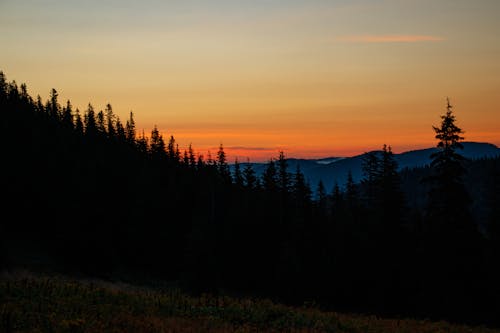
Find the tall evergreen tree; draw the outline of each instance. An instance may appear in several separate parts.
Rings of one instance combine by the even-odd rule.
[[[89,103],[86,111],[84,115],[84,119],[85,133],[87,137],[94,138],[97,134],[98,133],[95,112],[93,106]]]
[[[139,152],[145,156],[148,152],[149,150],[149,141],[145,134],[143,129],[141,136],[137,139],[136,146]]]
[[[126,132],[124,127],[119,117],[117,115],[116,120],[115,126],[116,128],[116,136],[118,141],[121,142],[125,142],[127,141],[126,136]],[[135,142],[135,137],[134,140]]]
[[[364,193],[365,201],[369,208],[373,209],[376,205],[377,189],[381,176],[381,162],[377,152],[371,152],[368,153],[363,156],[362,165],[362,169],[364,176],[362,183],[364,187]]]
[[[73,116],[72,106],[69,100],[68,100],[66,105],[67,106],[63,108],[62,113],[62,123],[64,127],[71,129],[74,127],[74,123]]]
[[[167,146],[167,155],[170,161],[178,163],[179,162],[179,158],[178,153],[176,141],[173,135],[171,135]]]
[[[471,199],[463,181],[465,170],[464,166],[465,158],[457,151],[464,148],[460,142],[465,138],[461,136],[463,132],[456,124],[456,119],[449,101],[447,99],[446,113],[441,116],[442,120],[440,126],[433,126],[438,142],[437,151],[431,155],[431,175],[426,180],[430,187],[428,194],[428,201],[424,223],[424,235],[422,245],[422,250],[427,267],[423,272],[432,272],[432,276],[425,273],[422,279],[424,285],[422,289],[433,295],[438,292],[444,296],[442,300],[431,305],[443,309],[455,307],[459,304],[465,309],[470,305],[479,301],[471,284],[478,284],[473,281],[482,275],[478,270],[478,265],[481,260],[481,238],[476,224],[472,218],[470,211]],[[461,290],[461,295],[457,294],[456,290]]]
[[[100,110],[97,114],[97,122],[96,122],[98,133],[102,136],[107,136],[106,123],[106,117],[104,113],[104,111]]]
[[[75,112],[75,121],[74,128],[77,134],[81,136],[84,134],[84,126],[80,112],[78,108],[77,108]]]
[[[162,135],[159,131],[156,125],[155,125],[151,133],[149,149],[152,157],[155,159],[161,160],[165,158],[166,156],[165,143]]]
[[[431,188],[428,194],[428,207],[427,212],[429,224],[426,226],[435,232],[442,233],[448,233],[454,230],[470,231],[476,229],[471,220],[471,216],[469,210],[471,199],[463,181],[463,177],[465,173],[464,163],[465,159],[457,150],[464,148],[461,142],[465,137],[460,136],[465,132],[455,124],[456,119],[449,101],[447,99],[446,113],[440,117],[442,120],[440,126],[433,126],[435,133],[435,138],[439,140],[437,146],[437,151],[430,156],[432,160],[430,165],[432,173],[430,177],[426,179],[430,184]]]
[[[349,170],[347,175],[347,179],[345,187],[345,193],[346,201],[349,210],[353,211],[357,208],[358,202],[358,192],[352,175],[352,171],[350,170]]]
[[[278,185],[281,192],[285,195],[289,193],[291,184],[291,176],[289,172],[288,171],[288,163],[286,159],[283,151],[279,151],[279,157],[277,162],[278,166]]]
[[[56,90],[55,89],[51,89],[50,94],[50,99],[48,107],[48,110],[49,116],[55,119],[59,120],[61,111],[60,103],[59,105],[58,101],[58,94]]]
[[[297,164],[296,170],[293,177],[293,193],[294,197],[297,202],[305,203],[311,201],[312,193],[310,188],[306,181],[305,177],[300,168],[299,164]]]
[[[261,177],[262,179],[262,185],[265,190],[269,192],[277,192],[278,188],[278,173],[276,168],[276,164],[273,158],[271,158],[266,165],[266,167]]]
[[[125,134],[127,142],[131,145],[135,145],[136,137],[136,132],[135,123],[133,115],[133,114],[132,110],[129,115],[129,119],[126,121],[125,130]]]
[[[108,137],[112,139],[116,139],[116,129],[115,125],[116,121],[116,117],[113,112],[111,104],[107,103],[105,111],[106,123],[106,128]]]
[[[254,170],[248,159],[247,162],[243,170],[243,175],[245,188],[254,189],[258,187],[257,178]]]
[[[188,156],[189,166],[193,168],[196,167],[196,158],[194,152],[194,151],[191,144],[189,144],[188,151]]]
[[[244,179],[240,166],[240,164],[237,158],[236,157],[234,164],[234,176],[233,174],[234,183],[239,187],[243,187],[244,185]]]
[[[225,152],[222,144],[220,144],[219,149],[217,153],[217,168],[219,173],[224,181],[231,182],[231,175]]]

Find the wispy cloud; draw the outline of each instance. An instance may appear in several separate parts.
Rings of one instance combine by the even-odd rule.
[[[230,146],[228,147],[224,147],[224,149],[234,150],[251,151],[272,151],[276,150],[275,148],[259,147],[255,147],[237,146]],[[218,150],[218,147],[217,148]]]
[[[427,42],[433,42],[442,41],[445,39],[439,36],[423,35],[407,35],[390,34],[386,35],[360,35],[342,36],[337,39],[339,41],[358,43],[404,43]]]

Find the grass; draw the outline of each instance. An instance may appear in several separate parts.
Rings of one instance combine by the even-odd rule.
[[[0,332],[121,332],[173,332],[358,332],[362,333],[393,332],[422,333],[433,332],[472,332],[491,333],[500,331],[482,327],[470,327],[442,322],[406,319],[386,319],[368,316],[321,311],[313,307],[293,307],[277,304],[267,299],[234,298],[204,294],[198,297],[189,296],[176,289],[150,289],[119,283],[113,283],[97,280],[88,280],[57,276],[43,276],[20,272],[12,274],[4,273],[0,278]]]

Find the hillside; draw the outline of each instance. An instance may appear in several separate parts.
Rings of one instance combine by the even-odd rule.
[[[434,177],[431,197],[428,185],[420,185],[422,177],[429,174],[430,168],[403,169],[400,176],[391,151],[382,151],[383,162],[375,163],[372,182],[354,183],[333,193],[328,188],[318,192],[310,179],[313,194],[302,173],[294,173],[297,160],[287,159],[281,153],[274,166],[261,176],[246,166],[233,177],[222,144],[215,158],[199,156],[191,150],[180,152],[173,135],[166,141],[155,126],[149,136],[137,135],[132,112],[124,123],[113,113],[111,105],[97,112],[91,104],[82,112],[74,111],[70,102],[62,107],[53,88],[50,100],[32,99],[25,86],[6,82],[0,71],[0,140],[4,145],[4,172],[0,182],[5,194],[1,204],[0,243],[0,269],[48,270],[69,276],[86,276],[114,281],[131,280],[139,275],[151,280],[172,283],[191,293],[226,293],[270,298],[294,307],[308,301],[339,312],[376,314],[385,317],[431,318],[455,323],[500,326],[498,315],[500,300],[498,260],[500,256],[499,193],[500,158],[469,161],[463,165],[468,176],[446,184],[443,174]],[[359,166],[361,156],[345,159],[330,158],[304,162],[303,171],[321,170],[330,173],[341,165]],[[412,164],[421,160],[413,152],[405,156]],[[474,151],[481,151],[495,147],[478,144]],[[8,309],[5,319],[9,324],[12,318]]]
[[[0,332],[91,332],[95,333],[132,332],[313,332],[389,333],[394,332],[424,333],[429,332],[482,333],[498,333],[500,330],[452,324],[447,322],[398,318],[381,318],[376,316],[347,314],[323,311],[312,304],[296,307],[286,306],[267,299],[247,298],[235,298],[223,295],[204,294],[196,296],[191,296],[171,287],[166,288],[137,286],[125,283],[91,279],[79,279],[62,276],[53,276],[35,275],[24,272],[19,272],[12,274],[4,273],[0,279]]]

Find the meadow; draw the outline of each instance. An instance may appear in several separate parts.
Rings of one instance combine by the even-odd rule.
[[[205,294],[194,296],[186,294],[174,287],[147,287],[118,282],[100,280],[36,274],[25,272],[3,273],[0,280],[0,332],[170,332],[361,332],[401,332],[411,333],[440,332],[469,333],[474,332],[489,333],[500,332],[492,328],[458,325],[442,321],[436,322],[428,320],[385,318],[368,315],[360,315],[323,311],[312,304],[296,307],[276,303],[268,299],[244,298]]]

